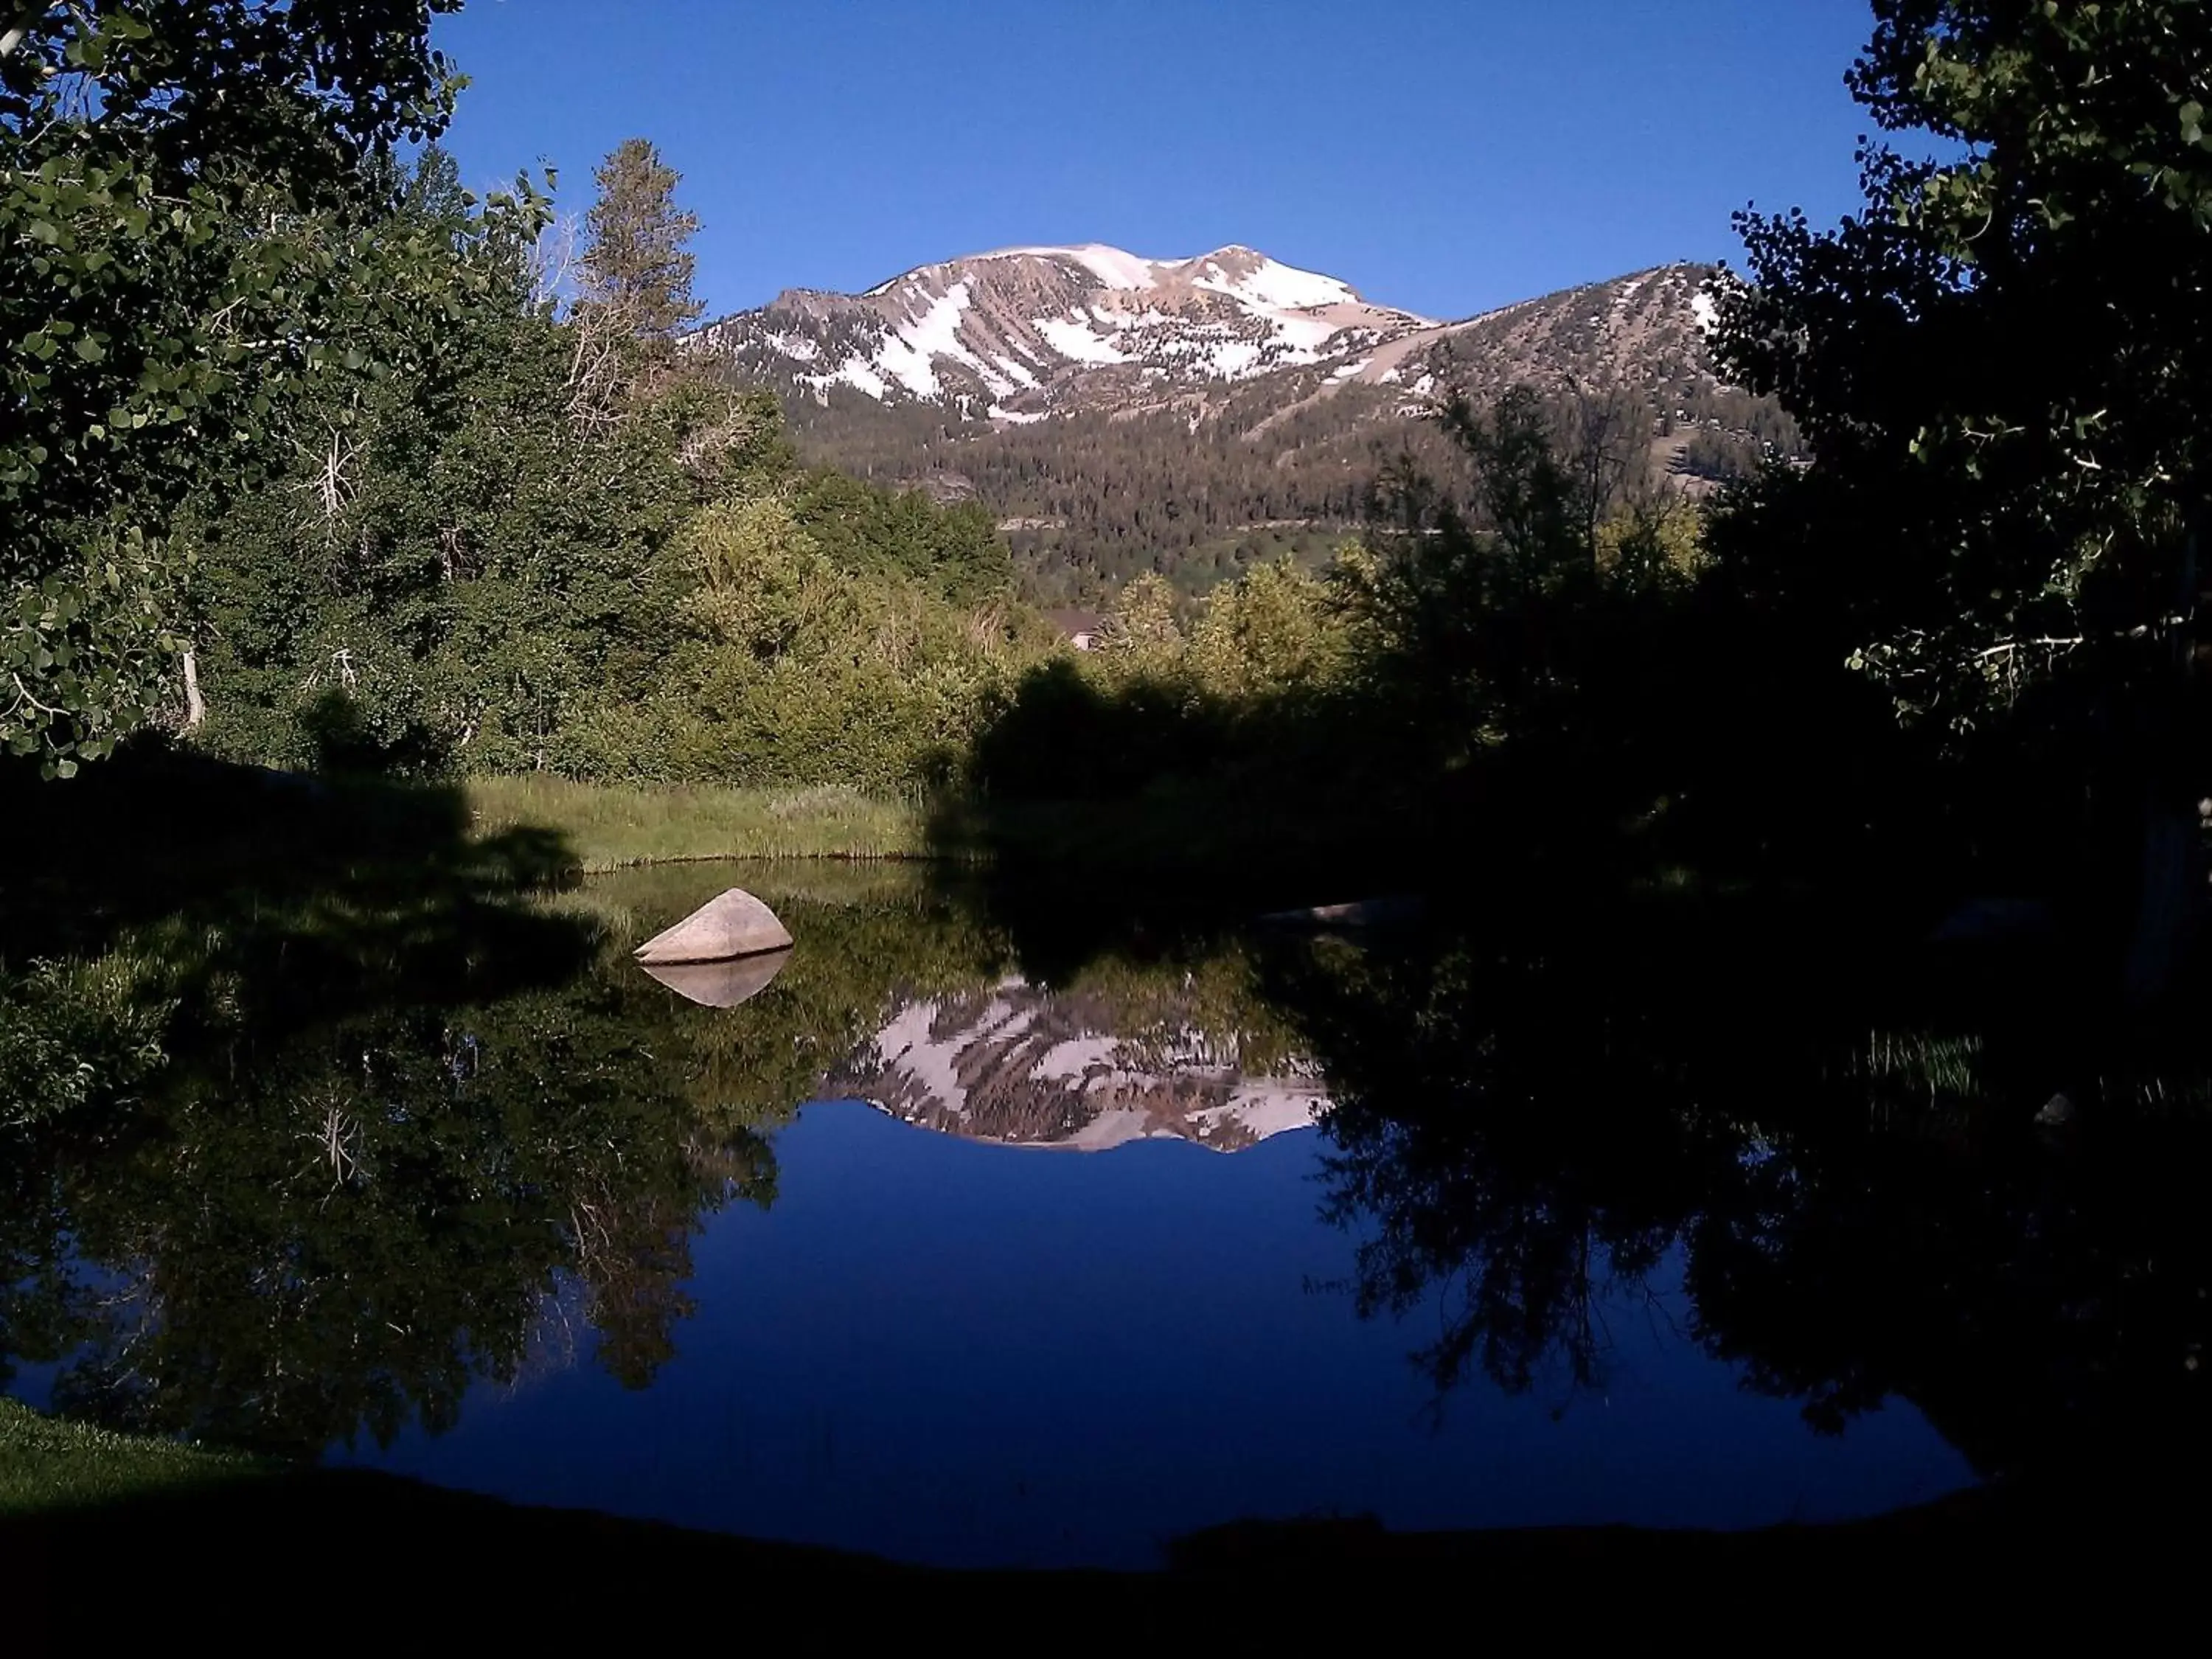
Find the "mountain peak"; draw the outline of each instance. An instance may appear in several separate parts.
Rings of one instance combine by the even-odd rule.
[[[1103,243],[1010,246],[917,267],[855,296],[791,291],[769,306],[710,323],[696,338],[757,379],[780,380],[824,399],[840,386],[880,401],[936,400],[969,416],[1018,423],[1079,406],[1156,406],[1206,386],[1311,365],[1430,326],[1429,319],[1367,302],[1341,279],[1287,264],[1239,243],[1182,258],[1152,258]]]
[[[1066,246],[1029,246],[1004,248],[951,262],[954,265],[988,260],[1028,258],[1073,262],[1088,270],[1103,288],[1118,290],[1143,290],[1155,286],[1155,271],[1164,262],[1149,259],[1106,244],[1092,243]]]

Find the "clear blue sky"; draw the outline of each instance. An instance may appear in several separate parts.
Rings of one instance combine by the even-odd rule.
[[[698,289],[714,314],[763,302],[787,286],[859,290],[920,263],[1012,244],[1102,241],[1162,258],[1240,242],[1349,281],[1370,298],[1446,318],[1673,259],[1730,257],[1729,212],[1750,200],[1832,220],[1854,205],[1853,139],[1870,124],[1844,92],[1841,76],[1870,27],[1862,0],[476,0],[439,26],[440,42],[474,78],[449,141],[471,186],[547,161],[560,167],[564,208],[586,204],[592,163],[626,136],[648,137],[684,177],[682,198],[700,216]]]

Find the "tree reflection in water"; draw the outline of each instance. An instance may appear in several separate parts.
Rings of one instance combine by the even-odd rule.
[[[55,1391],[58,1408],[112,1423],[304,1452],[364,1432],[386,1442],[416,1417],[434,1431],[452,1425],[471,1381],[514,1377],[549,1303],[566,1301],[596,1328],[599,1360],[627,1382],[642,1383],[670,1351],[699,1218],[736,1196],[767,1202],[775,1168],[763,1140],[743,1124],[701,1122],[655,1069],[652,1027],[631,1023],[618,999],[548,991],[477,1009],[392,1013],[264,1049],[242,1042],[95,1144],[58,1145],[18,1175],[7,1232],[30,1247],[4,1316],[9,1348],[26,1358],[68,1358]]]
[[[1370,1316],[1440,1299],[1443,1328],[1413,1356],[1442,1398],[1477,1370],[1506,1390],[1603,1385],[1608,1344],[1601,1308],[1638,1294],[1671,1252],[1680,1250],[1689,1334],[1762,1392],[1803,1400],[1809,1425],[1832,1433],[1893,1395],[1913,1401],[1986,1476],[2123,1474],[2200,1456],[2211,1249],[2198,1215],[2212,1162],[2201,1071],[2141,1032],[2101,1037],[2091,1016],[2033,1007],[1961,1035],[1895,985],[1883,1009],[1832,964],[1792,975],[1784,956],[1706,927],[1647,929],[1631,918],[1594,935],[1567,927],[1443,933],[1364,950],[1326,941],[1279,954],[1265,988],[1304,1030],[1331,1080],[1328,1214],[1360,1233],[1360,1307]],[[2077,1114],[2063,1127],[2033,1121],[2062,1082]]]
[[[805,927],[811,948],[738,1018],[688,1002],[635,969],[625,945],[697,902],[700,875],[597,882],[581,896],[519,896],[495,919],[507,931],[527,911],[529,974],[502,970],[502,934],[456,921],[439,954],[473,963],[471,983],[430,981],[428,1006],[394,993],[365,1009],[324,1001],[322,1020],[265,1020],[255,997],[129,1109],[15,1136],[0,1154],[0,1382],[21,1363],[56,1364],[56,1408],[103,1422],[305,1455],[364,1435],[385,1443],[414,1422],[435,1433],[457,1423],[467,1389],[589,1346],[598,1364],[628,1386],[643,1387],[677,1349],[695,1234],[729,1202],[772,1203],[776,1166],[767,1135],[879,1014],[894,985],[968,985],[998,971],[997,947],[937,902],[910,890],[857,903],[793,896],[787,916]]]
[[[455,1423],[468,1389],[583,1347],[625,1384],[646,1384],[680,1344],[693,1236],[723,1206],[773,1201],[776,1164],[766,1135],[915,999],[972,997],[1047,962],[1055,994],[1103,1029],[1205,1036],[1196,1048],[1327,1076],[1324,1213],[1358,1235],[1359,1310],[1376,1318],[1438,1304],[1443,1325],[1413,1355],[1439,1403],[1477,1380],[1566,1404],[1608,1380],[1607,1312],[1668,1290],[1663,1317],[1827,1432],[1895,1395],[1914,1402],[1987,1475],[2060,1474],[2197,1454],[2211,1249],[2197,1221],[2212,1118],[2189,1054],[2101,1037],[2094,1021],[2020,1002],[2008,1019],[1942,1018],[1897,971],[1864,972],[1707,916],[1499,917],[1359,945],[1156,929],[1140,942],[1032,940],[953,890],[890,872],[801,876],[775,899],[803,945],[770,986],[738,1011],[696,1007],[634,970],[621,945],[690,908],[721,878],[674,871],[594,884],[585,896],[505,903],[426,939],[470,971],[411,1000],[409,974],[385,974],[377,995],[263,1014],[258,992],[132,1109],[18,1135],[0,1161],[0,1364],[54,1364],[58,1406],[104,1421],[295,1451]],[[2062,1088],[2080,1109],[2069,1126],[2039,1128],[2035,1109]]]

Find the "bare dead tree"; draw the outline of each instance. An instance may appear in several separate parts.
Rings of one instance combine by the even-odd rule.
[[[315,1162],[326,1165],[331,1171],[333,1188],[343,1187],[362,1173],[363,1167],[360,1150],[362,1125],[335,1097],[326,1103],[322,1121],[314,1129],[301,1131],[298,1138],[314,1146],[319,1155]]]
[[[364,446],[335,426],[331,428],[328,445],[321,451],[312,472],[291,487],[313,498],[319,509],[326,538],[335,538],[337,521],[359,489],[352,471],[364,453]]]
[[[581,232],[576,215],[561,215],[547,226],[532,246],[528,262],[530,304],[536,308],[556,307],[573,293],[575,267]]]
[[[1593,382],[1570,376],[1565,380],[1568,400],[1567,452],[1583,520],[1583,543],[1595,557],[1601,525],[1617,510],[1638,505],[1649,491],[1653,437],[1651,416],[1643,398],[1615,379]]]
[[[580,306],[572,313],[570,323],[574,343],[567,386],[569,395],[567,411],[570,422],[580,434],[599,434],[620,425],[626,416],[631,384],[627,357],[631,337],[617,313],[598,307]]]

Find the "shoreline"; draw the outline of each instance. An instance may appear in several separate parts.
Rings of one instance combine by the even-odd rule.
[[[0,1550],[9,1563],[9,1626],[27,1653],[56,1650],[126,1571],[137,1593],[162,1597],[164,1627],[295,1629],[299,1618],[325,1619],[343,1599],[349,1632],[413,1635],[466,1625],[499,1632],[729,1632],[729,1591],[764,1593],[753,1614],[763,1629],[911,1633],[919,1613],[951,1614],[1034,1644],[1039,1617],[1083,1619],[1079,1651],[1107,1635],[1306,1638],[1323,1630],[1370,1637],[1396,1624],[1433,1632],[1437,1616],[1467,1616],[1471,1590],[1508,1593],[1498,1613],[1524,1607],[1530,1591],[1571,1593],[1582,1601],[1576,1626],[1649,1629],[1654,1609],[1705,1583],[1709,1619],[1719,1626],[1825,1608],[1827,1619],[1890,1620],[1909,1605],[1931,1608],[1959,1593],[1961,1572],[1990,1572],[1994,1588],[2028,1559],[2057,1552],[2068,1569],[2026,1599],[1975,1598],[1974,1624],[2041,1628],[2058,1608],[2096,1609],[2108,1632],[2189,1583],[2182,1529],[2160,1529],[2151,1493],[2020,1492],[1996,1482],[1870,1517],[1723,1532],[1607,1525],[1395,1532],[1369,1516],[1231,1522],[1164,1541],[1154,1568],[927,1566],[830,1547],[703,1531],[593,1510],[525,1504],[372,1471],[262,1465],[241,1476],[23,1513],[0,1505]],[[1880,1587],[1856,1607],[1837,1602],[1840,1583]],[[574,1588],[545,1594],[554,1571],[582,1575]],[[28,1408],[0,1400],[0,1425]]]

